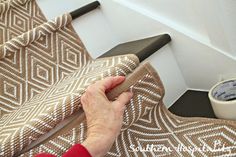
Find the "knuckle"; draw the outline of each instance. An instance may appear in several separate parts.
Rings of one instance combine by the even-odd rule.
[[[89,95],[92,95],[94,93],[94,89],[95,89],[93,85],[91,85],[87,88],[85,93]]]
[[[97,80],[93,83],[96,84],[97,84],[101,82],[101,80]]]
[[[117,102],[117,104],[115,108],[115,111],[118,113],[123,113],[126,108],[126,105],[119,102]]]
[[[81,97],[81,102],[83,105],[86,101],[86,95],[84,93]]]
[[[128,105],[124,104],[121,106],[121,110],[123,111],[128,107],[126,106]]]

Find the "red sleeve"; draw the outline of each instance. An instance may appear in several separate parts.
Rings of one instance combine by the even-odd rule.
[[[66,153],[64,153],[62,157],[92,157],[86,148],[80,144],[76,144],[70,148]],[[57,157],[55,156],[50,154],[42,153],[40,154],[38,154],[34,157]]]

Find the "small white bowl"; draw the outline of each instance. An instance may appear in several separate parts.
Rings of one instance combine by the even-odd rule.
[[[216,117],[224,119],[236,120],[236,78],[234,78],[232,79],[226,80],[218,83],[211,88],[208,94],[213,110],[216,116]]]

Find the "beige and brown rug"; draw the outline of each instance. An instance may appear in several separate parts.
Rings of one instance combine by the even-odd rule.
[[[80,107],[80,97],[88,85],[107,76],[128,75],[126,81],[108,94],[109,99],[113,99],[123,91],[131,90],[134,94],[125,111],[122,130],[111,149],[106,156],[122,157],[135,156],[139,157],[170,156],[182,157],[201,156],[236,156],[236,122],[232,121],[201,118],[186,118],[175,116],[168,111],[163,103],[164,87],[158,75],[149,63],[138,66],[139,62],[136,56],[130,55],[118,56],[93,60],[90,56],[70,23],[72,19],[68,13],[49,21],[47,21],[34,0],[0,0],[0,122],[0,156],[32,156],[38,153],[45,152],[60,156],[74,144],[83,142],[86,137],[86,122],[83,111]]]
[[[170,113],[164,105],[162,100],[164,95],[164,90],[163,85],[156,71],[152,68],[150,64],[145,64],[140,66],[132,73],[128,76],[125,82],[110,92],[108,96],[111,100],[123,91],[130,90],[135,94],[125,110],[123,125],[121,132],[119,136],[106,156],[109,157],[154,157],[158,156],[173,157],[192,157],[194,156],[199,157],[236,156],[236,122],[231,121],[203,118],[185,118],[176,116]],[[82,143],[86,138],[86,121],[84,115],[80,114],[76,119],[70,121],[71,125],[69,125],[64,129],[58,129],[58,133],[56,135],[48,136],[48,139],[40,143],[35,147],[21,156],[32,156],[35,154],[42,152],[46,152],[51,153],[57,156],[60,156],[73,145],[77,143]]]
[[[139,61],[136,56],[130,55],[113,57],[94,60],[90,57],[81,41],[70,24],[72,20],[70,14],[65,14],[47,22],[35,1],[10,0],[8,1],[1,1],[0,6],[1,10],[0,14],[1,18],[0,25],[1,34],[0,57],[0,148],[2,156],[13,156],[41,135],[46,133],[52,129],[55,125],[78,110],[79,106],[76,102],[87,86],[97,79],[101,79],[107,76],[116,75],[125,75],[130,72],[137,66]]]
[[[12,112],[35,95],[41,92],[55,83],[70,73],[85,65],[88,61],[92,60],[78,36],[70,24],[71,18],[69,14],[57,17],[55,20],[47,21],[35,1],[36,0],[7,0],[0,3],[0,117]]]

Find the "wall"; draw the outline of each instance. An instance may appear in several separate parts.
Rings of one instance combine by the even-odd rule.
[[[172,39],[170,46],[171,51],[175,57],[180,68],[188,88],[200,90],[208,90],[223,77],[224,78],[228,76],[236,76],[236,61],[235,52],[232,45],[236,45],[235,40],[230,40],[230,38],[235,38],[236,30],[234,17],[235,17],[235,5],[236,1],[223,1],[219,0],[215,1],[209,0],[207,2],[202,0],[194,0],[190,1],[186,0],[149,0],[145,1],[139,0],[101,0],[102,6],[102,10],[112,26],[118,33],[121,41],[131,40],[143,37],[167,32],[171,35]],[[223,9],[216,9],[220,7]],[[224,6],[228,5],[228,8]]]
[[[236,57],[236,45],[235,47],[236,39],[235,35],[236,33],[236,22],[235,18],[236,12],[236,2],[233,0],[169,0],[114,0],[112,1],[127,7],[132,8],[136,8],[137,11],[148,16],[155,16],[160,21],[177,30],[195,38],[201,40],[218,48],[235,57]],[[101,0],[101,2],[108,2],[105,0]]]

